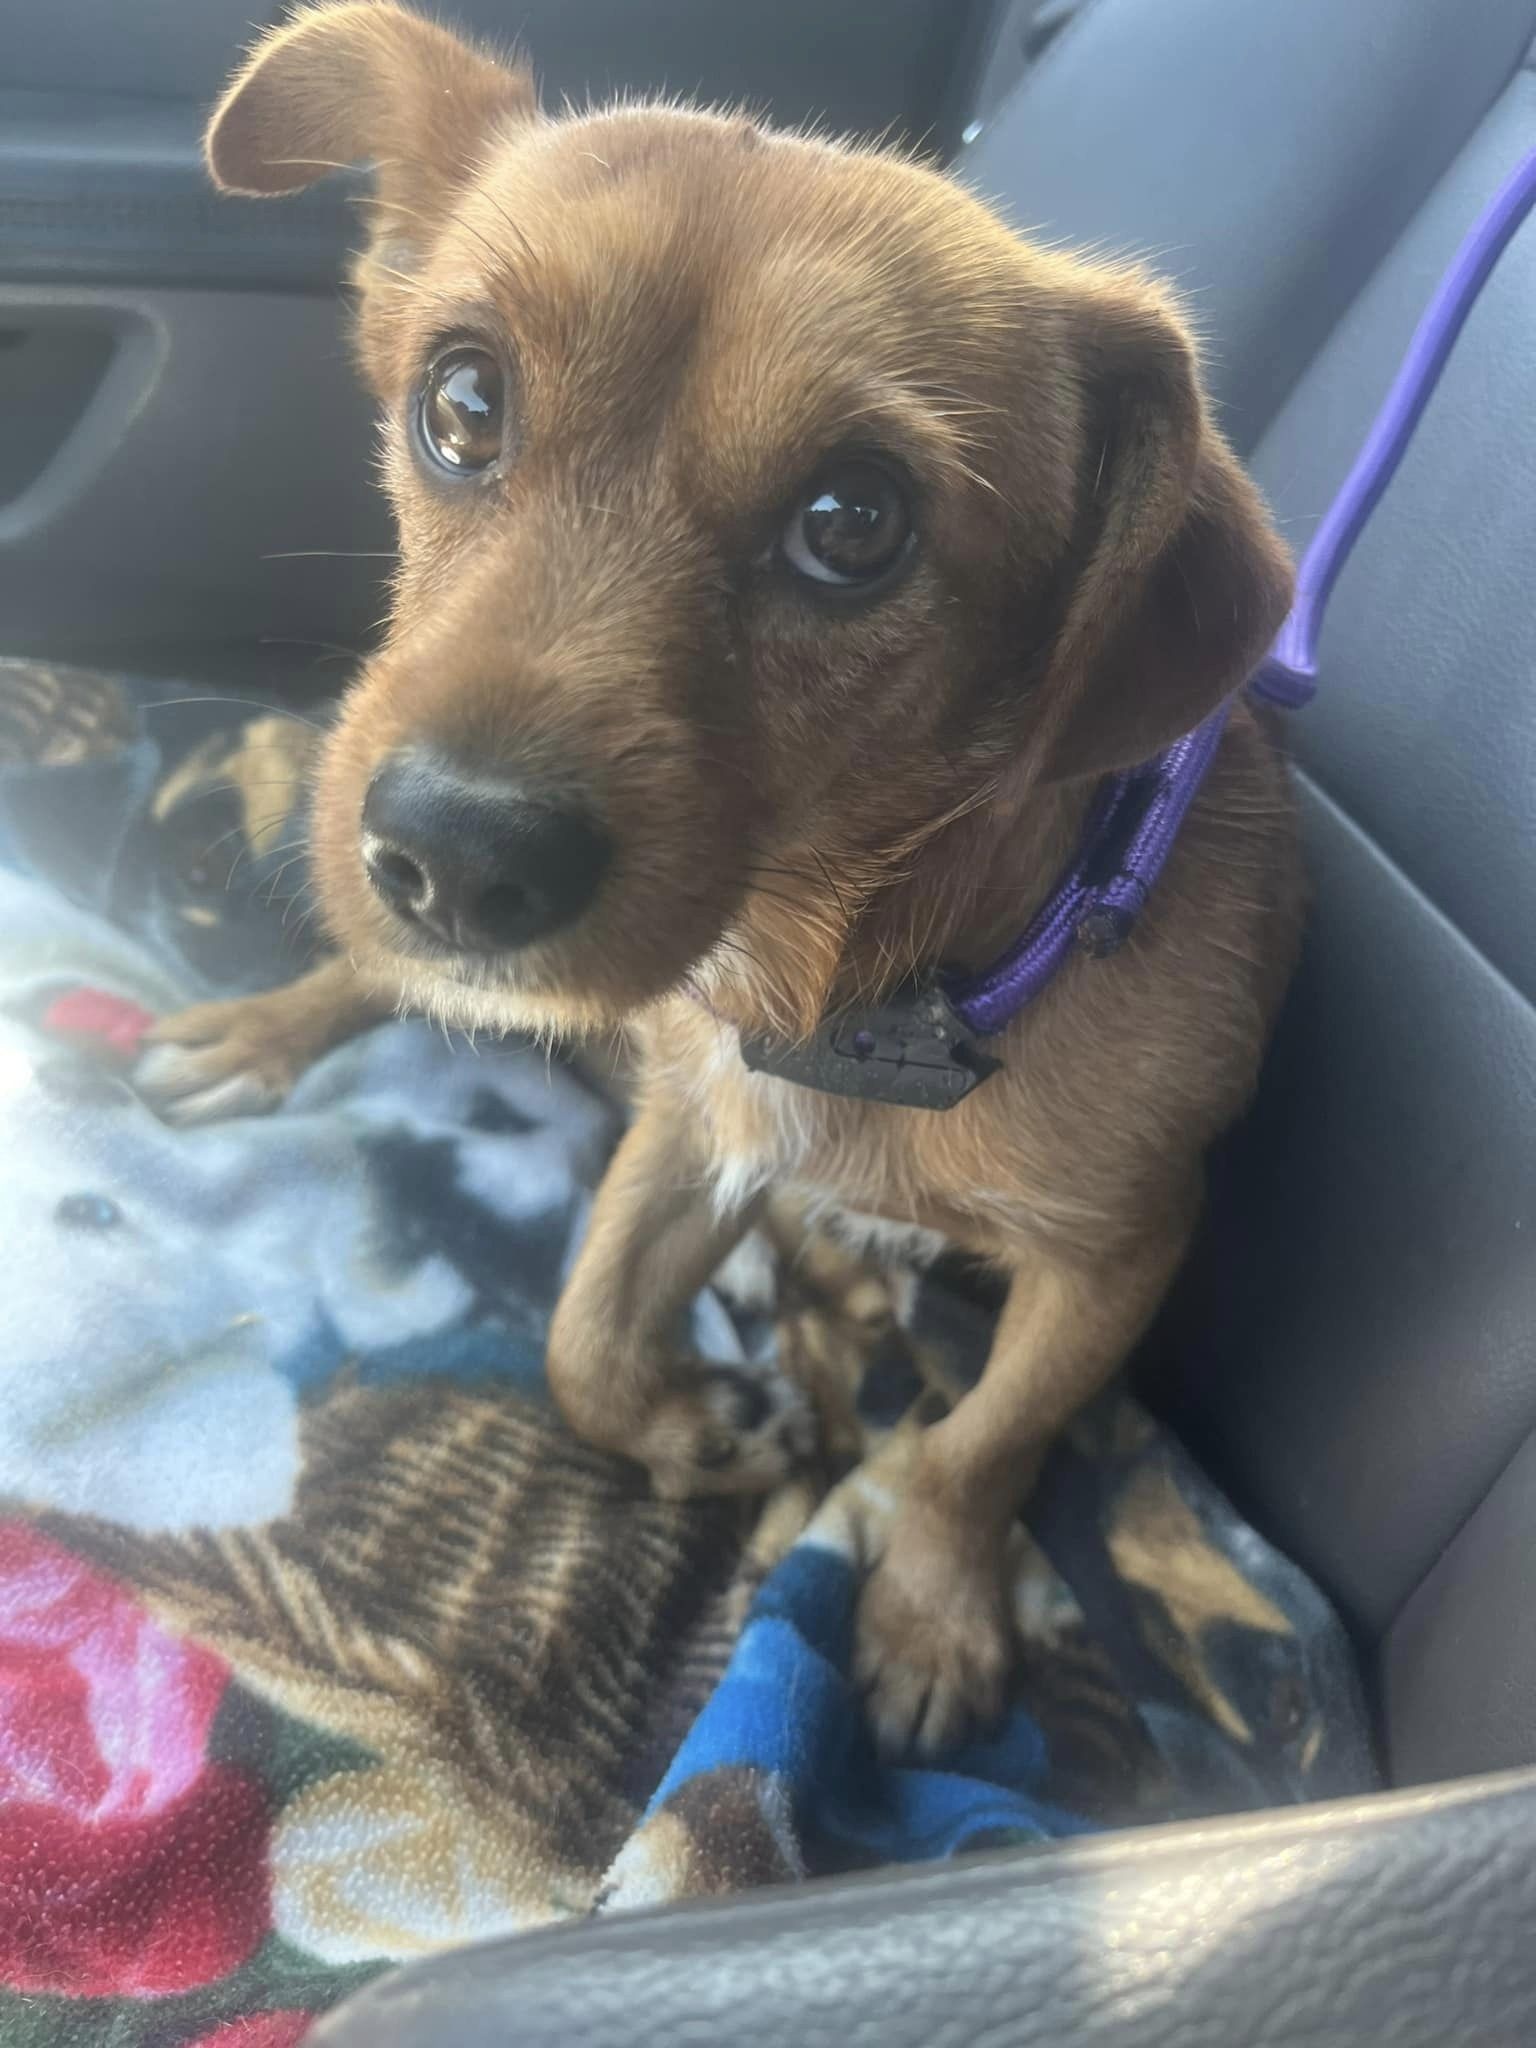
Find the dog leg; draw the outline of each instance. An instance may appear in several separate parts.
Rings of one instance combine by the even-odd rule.
[[[1010,1594],[1010,1542],[1019,1512],[1055,1436],[1070,1418],[1120,1367],[1160,1302],[1188,1242],[1189,1225],[1179,1227],[1100,1265],[1073,1263],[1036,1245],[1020,1251],[983,1377],[923,1439],[886,1548],[863,1590],[857,1624],[857,1669],[873,1730],[884,1751],[935,1753],[1001,1716],[1015,1650]]]
[[[151,1047],[140,1060],[134,1082],[166,1122],[187,1124],[268,1111],[279,1104],[303,1072],[329,1050],[394,1013],[394,1003],[359,980],[349,963],[339,956],[326,960],[296,981],[264,994],[194,1006],[158,1023],[147,1035]]]
[[[726,1367],[678,1358],[677,1335],[686,1309],[754,1219],[756,1202],[722,1215],[709,1183],[708,1167],[681,1113],[655,1102],[645,1104],[618,1149],[597,1195],[589,1231],[552,1321],[546,1357],[552,1393],[569,1423],[584,1438],[646,1464],[662,1497],[765,1491],[812,1449],[813,1426],[806,1406],[792,1388]]]

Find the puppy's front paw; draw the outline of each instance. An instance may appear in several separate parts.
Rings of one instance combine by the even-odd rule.
[[[280,1104],[310,1060],[312,1049],[296,1040],[280,990],[271,994],[195,1006],[159,1023],[146,1035],[149,1043],[132,1077],[139,1091],[165,1121],[178,1125],[267,1112]]]
[[[629,1454],[648,1466],[656,1493],[666,1499],[769,1491],[811,1456],[817,1445],[814,1419],[800,1392],[783,1379],[770,1379],[723,1366],[701,1363],[683,1368],[651,1411]]]
[[[855,1674],[866,1695],[866,1714],[880,1750],[888,1756],[936,1755],[1000,1720],[1016,1646],[1000,1585],[915,1540],[898,1542],[873,1572],[861,1595],[856,1626]]]

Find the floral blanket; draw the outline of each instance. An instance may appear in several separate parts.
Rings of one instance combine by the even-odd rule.
[[[1342,1631],[1313,1586],[1255,1536],[1126,1395],[1102,1401],[1060,1447],[1018,1540],[1015,1605],[1025,1649],[1006,1726],[936,1769],[876,1760],[847,1673],[853,1606],[919,1430],[978,1366],[985,1315],[937,1279],[876,1279],[817,1241],[751,1240],[694,1312],[707,1354],[801,1381],[822,1419],[822,1466],[765,1503],[660,1504],[636,1471],[570,1439],[541,1389],[542,1335],[617,1125],[614,1107],[577,1074],[518,1044],[446,1045],[418,1022],[387,1026],[322,1062],[274,1117],[172,1130],[134,1092],[134,1064],[147,1023],[190,999],[276,980],[300,967],[310,932],[302,848],[309,726],[263,708],[0,661],[0,1201],[8,1268],[0,1330],[0,2040],[9,2048],[289,2048],[323,2009],[379,1971],[446,1946],[589,1914],[1098,1826],[1359,1791],[1373,1783],[1363,1718]]]

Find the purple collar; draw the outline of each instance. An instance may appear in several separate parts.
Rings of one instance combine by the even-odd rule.
[[[807,1045],[790,1045],[762,1037],[742,1039],[742,1055],[748,1067],[829,1092],[914,1107],[950,1108],[1000,1065],[974,1041],[998,1034],[1039,995],[1074,952],[1102,959],[1124,944],[1164,867],[1180,827],[1217,753],[1231,709],[1230,700],[1149,762],[1105,778],[1094,795],[1078,853],[1019,939],[998,960],[975,974],[939,977],[898,991],[876,1010],[845,1011],[827,1019]],[[1274,645],[1247,686],[1256,695],[1284,708],[1301,708],[1316,694],[1316,645],[1331,589],[1371,513],[1395,472],[1468,315],[1496,262],[1536,201],[1536,156],[1533,150],[1506,180],[1462,244],[1420,322],[1396,378],[1342,487],[1314,535],[1299,568],[1295,603]],[[1117,849],[1113,870],[1106,875],[1110,847]]]

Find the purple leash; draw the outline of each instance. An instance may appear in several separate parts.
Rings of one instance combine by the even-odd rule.
[[[1231,710],[1230,701],[1145,765],[1105,778],[1090,809],[1079,853],[1019,940],[999,960],[977,974],[943,981],[951,1011],[968,1031],[983,1037],[999,1032],[1042,991],[1075,948],[1101,958],[1123,944],[1167,861],[1178,830],[1215,756]],[[1415,331],[1396,378],[1343,485],[1307,548],[1298,575],[1295,603],[1272,648],[1247,686],[1257,695],[1285,708],[1301,708],[1316,694],[1316,646],[1332,587],[1373,509],[1396,471],[1472,306],[1506,246],[1536,202],[1536,157],[1533,150],[1507,179],[1463,242]],[[1102,880],[1103,848],[1125,832],[1135,816],[1114,874]]]

